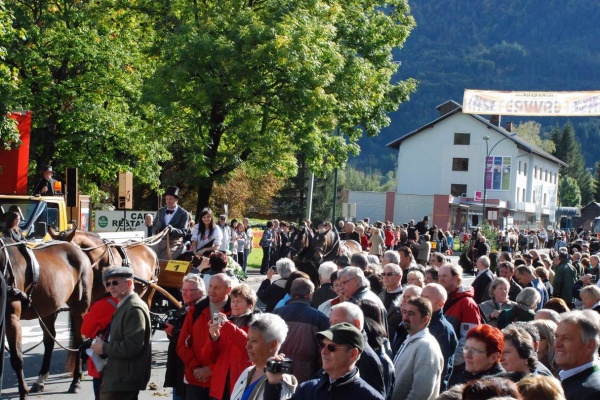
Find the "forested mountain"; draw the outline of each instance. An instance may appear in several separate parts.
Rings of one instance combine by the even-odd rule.
[[[382,151],[389,142],[436,118],[436,106],[450,99],[462,102],[464,89],[555,91],[600,90],[600,42],[598,26],[600,19],[600,0],[507,0],[501,1],[481,0],[475,1],[453,0],[411,0],[410,7],[417,24],[403,48],[395,53],[395,59],[401,63],[398,79],[415,78],[419,81],[417,92],[392,115],[392,123],[376,138],[363,138],[360,143],[362,149],[359,164],[356,157],[351,162],[359,168],[379,168],[383,173],[394,168],[395,155]],[[600,119],[574,117],[570,119],[580,140],[587,167],[591,168],[600,157]],[[543,132],[549,132],[556,124],[563,125],[568,119],[547,118],[535,118],[542,126]],[[530,117],[503,117],[503,123],[509,120],[517,123],[535,119]]]

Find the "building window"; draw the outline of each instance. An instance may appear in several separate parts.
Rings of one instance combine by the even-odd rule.
[[[521,172],[521,161],[519,161],[518,166],[518,174],[522,173]]]
[[[534,166],[534,179],[537,179],[537,166]]]
[[[452,165],[452,171],[468,171],[469,162],[469,158],[453,158]]]
[[[470,134],[468,133],[454,133],[454,145],[470,145]]]
[[[527,176],[527,165],[528,167],[527,163],[524,163],[524,175]]]
[[[548,182],[548,171],[547,169],[545,170],[544,181],[547,182]]]
[[[525,202],[526,200],[526,192],[524,187],[522,190],[522,201]]]
[[[516,192],[516,202],[519,202],[520,188],[517,187]]]
[[[467,190],[467,185],[463,184],[451,184],[451,195],[455,197],[459,197],[466,196]]]
[[[546,206],[547,202],[547,195],[548,194],[544,193],[543,198],[543,205]]]

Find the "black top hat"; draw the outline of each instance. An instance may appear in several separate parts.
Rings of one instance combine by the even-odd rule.
[[[46,172],[51,172],[53,174],[54,172],[52,168],[52,166],[47,166],[45,167],[43,172],[45,173]]]
[[[175,186],[170,186],[172,187],[168,187],[165,192],[165,196],[170,195],[176,197],[178,200],[179,198],[179,188]]]

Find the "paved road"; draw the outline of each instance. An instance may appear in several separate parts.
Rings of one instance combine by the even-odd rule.
[[[29,398],[35,398],[53,400],[93,400],[92,378],[85,376],[82,385],[80,394],[66,394],[71,380],[69,374],[64,372],[64,368],[66,357],[66,350],[55,347],[50,373],[44,393],[31,394]],[[143,391],[139,395],[139,400],[148,400],[160,398],[170,399],[172,396],[170,388],[163,388],[164,376],[168,341],[164,332],[158,330],[153,337],[152,344],[153,353],[152,368],[152,373],[149,386],[156,389]],[[1,399],[19,399],[18,394],[16,376],[10,365],[8,353],[6,353],[4,362],[5,368]],[[25,375],[30,386],[36,379],[42,359],[43,346],[39,345],[25,355]],[[26,350],[38,344],[41,340],[42,332],[37,321],[23,321],[23,349]],[[64,312],[59,315],[57,322],[57,339],[64,346],[68,346],[68,314]],[[265,276],[251,273],[247,282],[254,290],[258,288]],[[469,286],[474,277],[465,275],[465,284]]]

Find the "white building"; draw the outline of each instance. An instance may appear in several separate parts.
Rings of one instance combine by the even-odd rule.
[[[347,202],[357,204],[357,218],[369,217],[373,220],[388,220],[398,223],[421,220],[425,215],[433,216],[433,223],[445,230],[478,225],[482,220],[484,207],[488,223],[503,227],[517,226],[521,227],[546,226],[552,222],[556,205],[559,167],[566,164],[553,156],[521,139],[512,132],[512,123],[507,123],[505,128],[499,126],[500,116],[492,116],[491,121],[477,115],[463,114],[461,106],[452,100],[436,107],[440,114],[438,118],[390,143],[387,146],[398,150],[397,188],[395,193],[385,193],[347,192]]]

